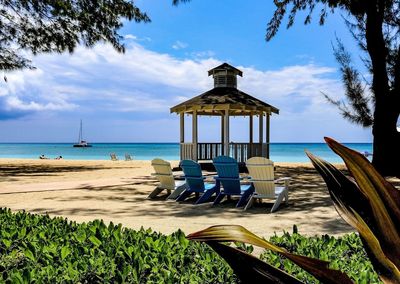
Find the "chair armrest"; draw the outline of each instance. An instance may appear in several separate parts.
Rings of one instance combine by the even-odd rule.
[[[223,181],[235,181],[233,180],[239,181],[244,179],[240,177],[236,178],[222,178],[218,176],[216,176],[212,177],[216,180]]]
[[[152,176],[173,176],[171,174],[167,174],[155,173],[151,173]]]
[[[189,179],[193,179],[204,180],[207,178],[203,176],[201,177],[188,177]],[[180,176],[180,177],[184,179],[188,178],[184,175]]]
[[[173,176],[175,180],[185,180],[185,176],[183,175],[175,175]]]
[[[275,180],[265,180],[267,179],[259,180],[250,178],[249,181],[252,182],[275,182]]]
[[[285,188],[289,188],[291,178],[289,177],[282,177],[284,178],[280,178],[274,181],[277,182],[284,182],[284,184]]]

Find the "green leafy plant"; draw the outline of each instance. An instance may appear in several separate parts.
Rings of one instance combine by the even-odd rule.
[[[297,227],[295,227],[292,233],[285,232],[283,235],[274,235],[269,240],[274,244],[290,252],[310,257],[316,258],[330,262],[329,267],[343,271],[353,280],[357,283],[363,283],[368,284],[381,283],[368,258],[360,237],[355,233],[346,234],[339,237],[335,237],[327,235],[308,237],[303,236],[297,232]],[[302,281],[308,283],[320,283],[317,279],[295,264],[288,259],[270,250],[266,250],[260,255],[260,259],[274,266],[281,269]]]
[[[189,242],[180,230],[168,236],[148,230],[136,231],[112,224],[107,225],[98,220],[92,222],[79,224],[62,218],[51,218],[46,215],[29,214],[24,212],[13,213],[8,209],[0,209],[0,283],[28,283],[32,282],[43,283],[77,282],[86,283],[113,283],[117,282],[134,283],[235,283],[239,281],[228,264],[206,245],[198,242]],[[311,257],[321,257],[326,261],[343,258],[339,264],[333,261],[334,268],[342,269],[355,279],[368,279],[367,283],[377,283],[378,276],[374,272],[371,264],[365,257],[366,253],[358,236],[352,233],[338,238],[326,235],[319,238],[303,236],[297,233],[297,228],[292,234],[286,233],[281,236],[273,236],[270,240],[273,244],[283,247],[290,252]],[[286,273],[278,273],[278,278],[285,278],[289,284],[293,279],[290,274],[308,283],[317,283],[317,280],[283,257],[270,251],[264,251],[260,257],[272,266],[284,269]],[[254,247],[235,242],[236,249],[250,253]],[[251,260],[264,267],[263,262],[252,256]]]
[[[327,143],[335,153],[342,157],[353,179],[348,178],[328,162],[307,153],[315,167],[325,181],[336,209],[343,219],[357,230],[368,255],[381,280],[385,283],[400,283],[400,229],[400,194],[398,190],[378,173],[365,157],[354,151],[329,138],[325,138]],[[296,254],[258,237],[241,226],[222,226],[214,226],[186,236],[190,239],[205,242],[209,245],[229,263],[239,278],[244,282],[263,283],[273,282],[280,283],[302,283],[298,279],[285,274],[279,269],[254,257],[243,251],[230,247],[222,242],[242,242],[258,246],[272,251],[290,260],[322,282],[327,283],[353,283],[349,276],[341,271],[329,267],[329,262]]]
[[[9,209],[0,209],[0,283],[153,283],[237,283],[237,279],[228,265],[211,249],[205,245],[200,243],[189,242],[182,231],[178,231],[170,235],[164,235],[153,231],[149,229],[133,230],[111,223],[107,225],[102,221],[97,220],[87,223],[70,222],[62,217],[52,218],[46,215],[36,215],[23,212],[12,213]]]

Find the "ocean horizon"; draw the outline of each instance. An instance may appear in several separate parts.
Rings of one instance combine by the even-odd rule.
[[[0,158],[31,159],[38,159],[41,154],[51,159],[61,156],[67,160],[110,160],[110,153],[115,153],[119,159],[123,160],[125,154],[129,154],[136,160],[151,160],[157,157],[168,160],[179,160],[179,143],[154,143],[150,142],[134,143],[91,143],[92,147],[86,148],[74,148],[72,143],[20,143],[0,143]],[[325,143],[271,143],[270,150],[270,159],[276,162],[310,162],[304,151],[307,150],[315,155],[333,163],[337,163],[342,162],[341,158],[334,153]],[[372,154],[372,143],[342,143],[346,146],[360,152],[368,151]]]

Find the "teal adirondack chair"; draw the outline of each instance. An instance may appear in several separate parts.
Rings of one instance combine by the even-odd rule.
[[[192,160],[182,160],[180,163],[180,167],[182,168],[186,182],[187,187],[185,191],[175,200],[178,201],[182,201],[189,197],[192,193],[203,194],[199,198],[194,204],[200,204],[208,201],[214,193],[218,195],[220,188],[219,182],[213,183],[205,183],[204,180],[205,178],[203,177],[200,165],[196,162]]]
[[[213,159],[213,163],[217,171],[218,176],[214,178],[220,182],[223,188],[221,189],[219,194],[215,200],[214,205],[220,203],[225,196],[240,196],[240,198],[235,207],[240,207],[245,205],[250,197],[254,191],[254,188],[252,184],[248,185],[243,185],[240,183],[241,179],[239,175],[239,169],[237,161],[233,158],[226,156],[218,156]]]

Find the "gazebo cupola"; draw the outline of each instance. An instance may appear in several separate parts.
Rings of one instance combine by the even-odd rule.
[[[213,76],[214,82],[214,88],[206,92],[175,106],[170,109],[171,113],[176,113],[180,114],[180,159],[205,160],[211,160],[215,157],[221,155],[232,156],[240,162],[244,162],[249,158],[255,156],[269,157],[270,131],[270,117],[272,113],[279,114],[279,109],[243,92],[237,88],[237,76],[243,76],[242,71],[224,62],[223,64],[208,71],[208,75]],[[221,138],[220,142],[198,143],[198,115],[214,116],[220,117],[221,127]],[[229,121],[230,116],[249,116],[249,141],[245,143],[236,143],[230,142],[230,125]],[[192,141],[189,143],[185,142],[185,114],[192,116]],[[257,143],[253,139],[253,118],[258,117],[259,134]],[[265,142],[264,139],[264,120],[265,122]]]
[[[208,71],[209,76],[213,75],[214,81],[214,87],[228,87],[237,88],[237,77],[238,75],[242,77],[243,75],[242,71],[239,70],[226,63],[225,63],[221,65]]]

